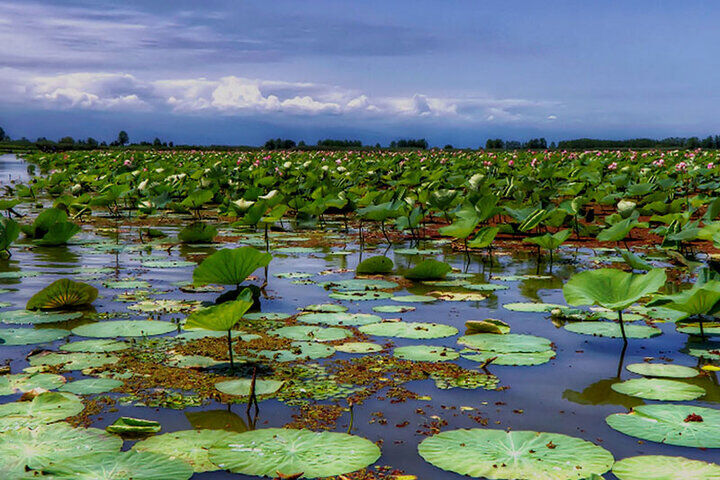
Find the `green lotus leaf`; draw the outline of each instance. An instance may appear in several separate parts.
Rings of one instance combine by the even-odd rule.
[[[84,408],[82,401],[75,395],[68,393],[44,392],[27,402],[19,401],[0,405],[0,431],[14,430],[18,426],[27,426],[34,427],[38,425],[55,422],[80,413]]]
[[[271,428],[245,432],[236,435],[224,445],[216,445],[209,450],[210,461],[222,468],[238,474],[261,476],[275,476],[278,472],[285,475],[302,474],[301,478],[313,478],[340,475],[364,468],[374,463],[380,456],[380,450],[375,444],[364,438],[337,432],[314,432],[306,430]]]
[[[493,319],[487,319],[482,321],[470,320],[465,322],[466,330],[466,335],[471,335],[484,333],[499,334],[506,334],[510,332],[510,326],[501,320]]]
[[[119,358],[115,356],[99,353],[60,353],[53,352],[45,354],[42,353],[29,357],[29,364],[34,367],[55,366],[62,365],[62,371],[83,370],[87,368],[94,368],[117,362]]]
[[[187,480],[194,474],[192,467],[183,460],[149,452],[126,451],[126,452],[108,454],[104,453],[86,455],[69,459],[64,459],[51,464],[42,471],[50,475],[53,480]]]
[[[7,251],[12,243],[16,241],[21,231],[18,223],[10,218],[6,217],[2,217],[0,220],[0,250]]]
[[[385,274],[391,272],[394,266],[393,262],[390,258],[383,256],[374,256],[360,262],[356,268],[356,273],[363,275]]]
[[[613,310],[623,310],[641,298],[655,292],[664,285],[667,278],[663,269],[654,269],[646,274],[634,274],[615,269],[603,268],[583,272],[573,275],[563,287],[563,293],[568,304],[573,306],[584,305],[598,305]]]
[[[215,386],[220,392],[230,395],[243,396],[248,396],[250,395],[252,379],[237,379],[235,380],[225,381],[216,383]],[[282,387],[285,382],[276,380],[268,380],[256,379],[255,388],[255,392],[257,396],[271,395],[277,392]]]
[[[37,373],[33,374],[20,374],[0,376],[0,396],[11,395],[20,392],[26,392],[37,388],[41,388],[47,390],[52,390],[56,389],[64,384],[66,379],[61,375],[46,373]]]
[[[142,262],[142,266],[146,268],[178,268],[194,266],[197,264],[191,261],[179,260],[148,260]]]
[[[288,326],[268,331],[269,334],[274,335],[293,340],[312,341],[323,342],[341,340],[351,336],[350,332],[342,328],[334,327],[325,327],[301,325]]]
[[[682,378],[691,378],[699,375],[699,372],[693,368],[685,366],[669,364],[634,363],[626,366],[627,371],[646,376],[653,377]]]
[[[210,461],[208,453],[210,448],[217,444],[230,444],[235,433],[218,430],[201,429],[199,430],[192,430],[178,431],[155,436],[138,442],[133,445],[132,450],[143,452],[150,452],[182,460],[189,464],[196,473],[220,470],[219,467]]]
[[[80,336],[96,338],[137,337],[150,336],[164,334],[177,330],[177,326],[171,322],[147,320],[117,320],[115,321],[106,321],[86,324],[77,327],[72,330],[73,334]]]
[[[349,309],[345,306],[337,304],[314,304],[303,307],[301,310],[305,312],[328,313],[340,313],[345,312]]]
[[[129,344],[124,341],[105,339],[94,339],[92,340],[87,340],[70,342],[62,345],[58,348],[62,351],[67,352],[78,352],[99,353],[103,353],[119,351],[129,348]]]
[[[416,307],[412,306],[398,305],[384,305],[380,306],[376,306],[371,309],[374,311],[380,313],[404,313],[416,310]]]
[[[119,417],[113,424],[106,426],[106,431],[110,433],[123,434],[148,434],[160,432],[161,428],[160,423],[155,421],[128,417]]]
[[[61,279],[54,282],[31,297],[27,302],[26,309],[29,310],[69,309],[87,306],[91,304],[98,296],[98,292],[96,288],[81,282],[77,282],[67,279]]]
[[[720,465],[681,457],[654,455],[645,455],[622,459],[614,464],[611,472],[620,480],[720,480]]]
[[[200,329],[189,330],[175,336],[174,338],[176,339],[188,341],[204,338],[213,338],[226,337],[228,332]],[[243,341],[252,341],[250,340],[261,338],[259,335],[253,334],[249,334],[245,332],[237,330],[232,330],[230,331],[232,339],[240,339]]]
[[[484,363],[493,358],[491,365],[512,366],[533,366],[546,363],[557,355],[552,349],[539,352],[521,352],[501,353],[490,351],[479,351],[461,355],[465,359],[481,363]]]
[[[88,378],[67,383],[58,389],[59,391],[72,393],[78,395],[87,395],[105,393],[110,391],[123,385],[123,381],[106,378]]]
[[[254,312],[250,313],[246,313],[243,317],[244,319],[249,320],[255,321],[262,320],[283,320],[291,317],[292,315],[287,313],[279,312]]]
[[[468,241],[467,246],[471,248],[481,248],[479,249],[490,247],[495,238],[499,232],[501,228],[497,227],[484,226],[480,228],[472,239]]]
[[[364,334],[385,337],[392,337],[416,339],[428,339],[448,337],[458,334],[458,330],[454,327],[442,324],[417,322],[382,322],[359,327],[360,331]]]
[[[119,453],[123,442],[119,437],[107,434],[103,431],[95,428],[74,428],[63,422],[47,425],[40,425],[34,428],[23,428],[16,430],[3,432],[0,436],[0,469],[3,473],[14,472],[25,472],[26,468],[42,470],[52,463],[92,453],[106,452],[111,453]]]
[[[312,277],[312,274],[299,272],[282,272],[280,273],[275,273],[274,276],[278,278],[289,279],[306,279]]]
[[[506,303],[508,304],[503,304],[503,308],[511,311],[526,312],[549,312],[555,309],[559,309],[564,310],[569,308],[564,305],[544,303]]]
[[[346,280],[325,282],[319,284],[321,287],[340,292],[354,292],[366,290],[393,289],[399,286],[397,283],[391,281],[378,279],[350,279]]]
[[[524,353],[543,352],[551,350],[551,341],[545,338],[531,335],[515,334],[508,334],[500,335],[488,333],[461,336],[458,340],[458,343],[473,349],[501,353]]]
[[[71,332],[63,329],[43,329],[21,328],[9,328],[7,329],[0,329],[0,343],[6,346],[26,345],[52,342],[67,337]]]
[[[418,447],[419,454],[428,462],[441,469],[477,478],[517,480],[576,480],[585,479],[593,475],[601,475],[609,470],[613,463],[613,455],[603,448],[581,439],[560,434],[529,431],[506,431],[490,429],[470,429],[446,431],[423,440]]]
[[[328,295],[329,297],[337,300],[358,301],[369,301],[387,299],[392,297],[391,293],[380,291],[373,291],[369,290],[367,291],[346,291],[334,292]]]
[[[297,317],[298,322],[312,324],[335,325],[341,326],[342,325],[357,326],[380,322],[382,321],[382,318],[376,315],[366,314],[350,314],[340,312],[342,313],[314,313],[304,314]]]
[[[40,324],[61,322],[77,318],[82,316],[82,312],[70,312],[66,313],[20,310],[12,310],[8,311],[0,312],[0,322],[7,324]]]
[[[471,290],[480,291],[489,291],[506,290],[510,288],[506,285],[502,285],[496,284],[487,283],[483,284],[470,284],[464,285],[464,288]]]
[[[383,350],[383,346],[370,342],[348,342],[343,344],[335,346],[335,350],[345,353],[354,353],[358,354],[365,353],[374,353],[379,352]]]
[[[58,246],[67,244],[70,239],[82,229],[79,226],[71,222],[59,222],[52,225],[47,233],[41,238],[35,241],[38,245],[49,246]]]
[[[150,288],[150,284],[146,281],[138,280],[122,280],[118,281],[107,281],[102,283],[106,288],[127,290],[136,289],[145,289]]]
[[[450,348],[440,346],[420,345],[413,345],[394,348],[393,356],[406,360],[429,362],[451,361],[459,358],[459,353]]]
[[[572,233],[572,230],[561,230],[554,234],[547,233],[541,236],[528,238],[524,238],[522,242],[535,244],[541,248],[552,251],[557,249],[569,238]]]
[[[574,333],[604,337],[615,338],[622,338],[622,331],[619,323],[599,321],[590,321],[588,322],[578,322],[565,325],[564,329]],[[663,332],[657,328],[644,325],[625,325],[624,328],[627,338],[649,338],[660,335]]]
[[[624,434],[646,440],[672,445],[701,448],[720,448],[720,438],[717,434],[720,424],[720,410],[689,405],[667,404],[638,405],[629,413],[619,413],[608,416],[606,421],[610,427]]]
[[[443,279],[448,273],[452,271],[452,267],[447,263],[432,259],[426,259],[404,274],[404,277],[415,281],[436,280]]]
[[[253,305],[252,294],[249,289],[245,289],[238,298],[237,300],[227,302],[200,310],[196,311],[189,315],[183,329],[200,329],[220,331],[230,331]]]
[[[650,379],[643,378],[639,379],[633,379],[618,383],[612,385],[612,389],[623,394],[645,399],[665,401],[688,401],[696,399],[706,394],[705,389],[699,386],[674,380],[660,379]]]
[[[219,231],[217,229],[214,225],[200,222],[195,222],[183,228],[178,234],[178,238],[181,243],[211,243]]]
[[[258,356],[267,358],[279,362],[287,362],[311,359],[326,358],[332,356],[335,352],[335,348],[316,342],[312,342],[297,341],[291,343],[292,349],[274,350],[262,350],[256,353]]]
[[[701,330],[700,325],[697,321],[692,323],[687,323],[681,326],[678,326],[677,331],[684,334],[699,336],[703,335],[708,336],[720,335],[720,322],[713,322],[707,323],[703,322]]]
[[[406,295],[396,295],[391,297],[392,302],[393,301],[409,303],[428,303],[433,302],[437,300],[435,297],[426,295],[415,295],[410,294]]]
[[[241,285],[253,272],[259,268],[267,266],[272,259],[272,254],[264,253],[252,247],[241,247],[236,249],[222,249],[207,257],[193,272],[193,283],[202,285],[206,284]]]

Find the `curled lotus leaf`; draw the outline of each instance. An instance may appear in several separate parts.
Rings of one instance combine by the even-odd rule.
[[[271,254],[262,252],[252,247],[241,247],[236,249],[222,249],[207,257],[193,272],[193,282],[200,285],[209,284],[234,285],[240,285],[257,269],[268,265],[272,258]]]
[[[75,282],[69,279],[59,279],[38,292],[29,299],[26,306],[26,310],[34,310],[71,309],[90,305],[98,297],[98,292],[96,288],[83,282]]]

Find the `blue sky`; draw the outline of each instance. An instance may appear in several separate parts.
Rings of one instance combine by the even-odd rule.
[[[720,43],[720,3],[709,1],[497,1],[475,0],[296,1],[196,0],[111,2],[4,0],[0,7],[0,125],[13,137],[63,136],[113,139],[121,127],[135,140],[160,138],[185,143],[259,144],[273,135],[314,143],[318,138],[357,138],[369,143],[386,143],[399,137],[425,137],[434,145],[478,146],[491,136],[521,140],[537,136],[558,139],[585,136],[600,138],[720,134],[720,57],[714,50]]]

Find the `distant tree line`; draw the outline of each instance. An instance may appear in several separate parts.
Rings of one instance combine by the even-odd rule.
[[[548,145],[545,138],[533,138],[526,142],[521,142],[512,140],[506,141],[499,139],[487,139],[485,147],[487,149],[505,150],[528,149],[547,149]]]
[[[318,139],[317,146],[321,147],[334,148],[361,148],[363,145],[360,140],[348,140],[324,139],[319,141]]]
[[[720,135],[706,137],[702,139],[698,137],[670,137],[658,140],[654,139],[642,138],[623,140],[604,140],[584,138],[572,140],[559,141],[558,148],[563,149],[585,149],[608,148],[632,148],[636,149],[647,148],[683,148],[692,149],[697,148],[712,149],[716,149],[720,148]]]

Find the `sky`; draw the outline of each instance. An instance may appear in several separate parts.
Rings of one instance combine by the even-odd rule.
[[[160,139],[193,144],[261,144],[271,136],[315,143],[320,138],[346,138],[384,144],[399,138],[426,138],[434,146],[478,147],[488,138],[530,139],[663,137],[720,134],[720,58],[715,49],[720,43],[720,2],[644,0],[623,1],[405,0],[203,0],[142,1],[4,0],[0,3],[0,126],[12,137],[90,137],[111,141],[124,128],[133,141]]]

